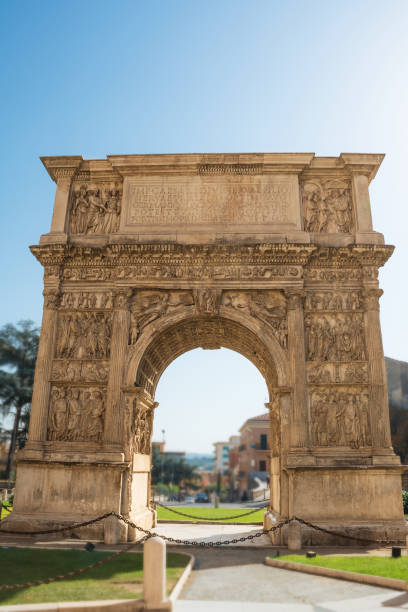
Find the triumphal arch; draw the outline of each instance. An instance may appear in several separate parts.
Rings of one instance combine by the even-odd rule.
[[[267,526],[280,517],[298,516],[325,527],[375,537],[406,535],[401,502],[401,465],[391,446],[385,369],[380,327],[378,271],[394,251],[372,227],[368,188],[384,157],[376,154],[343,154],[338,157],[317,157],[310,153],[286,154],[113,155],[101,160],[85,160],[81,157],[46,157],[41,160],[57,186],[51,228],[31,250],[44,268],[44,307],[27,446],[19,455],[14,510],[7,523],[20,530],[79,522],[114,509],[144,528],[151,527],[154,515],[150,502],[151,439],[156,387],[165,368],[182,353],[198,347],[210,350],[226,347],[243,354],[259,369],[268,386],[271,433],[271,508],[266,518]],[[205,414],[197,414],[191,397],[191,424],[198,427]],[[122,541],[137,536],[123,525]],[[101,524],[92,527],[94,535],[101,535]]]

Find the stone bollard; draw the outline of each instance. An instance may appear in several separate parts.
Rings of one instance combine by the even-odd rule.
[[[288,550],[301,550],[302,546],[302,529],[301,524],[297,521],[292,521],[288,526],[287,535],[288,533],[288,543],[287,541]]]
[[[112,515],[104,519],[104,544],[111,545],[115,545],[119,543],[119,533],[120,535],[119,521],[117,517]]]
[[[150,538],[144,543],[143,558],[144,603],[147,610],[171,610],[171,603],[168,599],[166,593],[166,544],[164,540],[157,536]]]

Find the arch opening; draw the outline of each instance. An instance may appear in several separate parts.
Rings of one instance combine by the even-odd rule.
[[[146,332],[148,339],[143,350],[137,356],[137,365],[135,372],[134,385],[151,401],[155,400],[157,386],[163,373],[172,362],[183,354],[198,348],[209,350],[218,349],[222,347],[238,353],[250,361],[257,369],[265,381],[269,400],[264,406],[269,410],[270,415],[279,382],[278,370],[275,363],[273,351],[261,329],[257,333],[239,321],[216,315],[195,315],[175,321],[169,322],[160,329],[152,328]],[[270,445],[268,449],[270,455],[267,470],[269,474],[272,507],[279,511],[281,495],[281,443],[281,423],[279,413],[275,412],[272,419],[268,415],[267,424]],[[264,407],[257,413],[266,412]]]
[[[135,384],[154,398],[157,386],[161,376],[170,363],[182,354],[197,348],[213,350],[223,347],[239,353],[255,365],[265,380],[270,395],[278,383],[277,372],[271,355],[265,345],[256,334],[240,323],[221,317],[205,316],[207,317],[192,317],[173,324],[155,335],[141,358],[137,370]]]

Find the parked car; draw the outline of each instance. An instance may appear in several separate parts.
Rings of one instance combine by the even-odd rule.
[[[194,498],[191,496],[186,496],[184,499],[184,503],[194,503]]]
[[[207,494],[203,492],[197,493],[195,500],[196,503],[207,503],[209,502],[209,498]]]

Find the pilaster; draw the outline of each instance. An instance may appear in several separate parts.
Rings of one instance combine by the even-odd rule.
[[[44,297],[44,304],[41,331],[37,356],[32,398],[30,422],[27,447],[29,448],[32,442],[45,441],[47,438],[47,426],[49,406],[51,372],[55,348],[55,342],[59,302],[60,298],[58,289],[45,289],[43,293]]]
[[[373,447],[380,449],[391,449],[391,444],[390,423],[388,409],[388,403],[387,382],[383,349],[381,331],[379,312],[379,299],[384,292],[377,288],[370,288],[365,290],[364,294],[365,310],[364,316],[365,320],[365,330],[369,372],[369,378],[371,390],[371,415]]]
[[[82,156],[74,156],[76,157],[52,158],[41,158],[51,177],[57,184],[57,188],[55,196],[52,220],[50,234],[41,235],[40,244],[55,243],[67,243],[67,233],[66,229],[71,181],[78,168],[82,161]]]
[[[292,373],[293,387],[292,421],[291,428],[291,445],[292,449],[307,449],[309,446],[309,421],[306,391],[306,366],[304,320],[303,303],[305,295],[305,291],[297,289],[284,292],[288,299],[288,345],[289,359]]]
[[[107,391],[107,402],[104,433],[104,442],[110,444],[121,444],[123,441],[123,416],[121,412],[121,388],[129,336],[129,325],[130,319],[128,303],[131,292],[128,288],[117,292],[114,296],[114,306],[110,355],[110,364]]]

